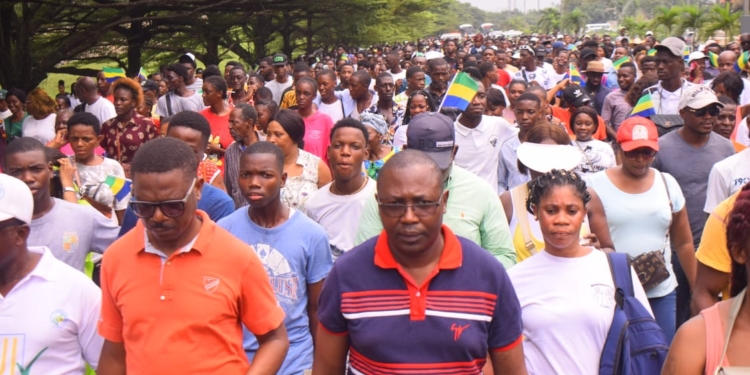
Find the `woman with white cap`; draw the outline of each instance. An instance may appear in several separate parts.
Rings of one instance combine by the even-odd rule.
[[[530,129],[524,141],[517,150],[519,169],[529,170],[532,181],[544,173],[554,169],[571,171],[580,163],[581,157],[579,152],[570,143],[570,139],[565,130],[558,126],[547,123],[541,123]],[[512,235],[513,242],[519,262],[544,249],[544,241],[539,223],[525,208],[525,200],[529,192],[529,183],[524,183],[504,193],[500,196]],[[593,190],[589,189],[592,200],[588,205],[587,218],[590,231],[586,227],[581,234],[584,242],[600,248],[614,248],[609,232],[607,221],[604,211],[597,195]]]
[[[588,183],[599,194],[607,216],[610,231],[617,250],[629,254],[633,259],[657,322],[667,338],[670,343],[675,333],[676,309],[676,292],[677,282],[671,264],[672,252],[670,248],[674,249],[692,287],[696,267],[695,252],[682,190],[673,176],[650,168],[659,149],[657,129],[653,122],[645,118],[635,116],[623,122],[617,132],[621,165],[597,173],[587,178]],[[651,264],[660,264],[652,269],[638,270],[639,256]]]

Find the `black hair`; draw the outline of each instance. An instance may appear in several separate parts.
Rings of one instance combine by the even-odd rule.
[[[507,105],[504,94],[500,89],[494,88],[490,88],[487,92],[486,97],[488,107],[489,106],[495,107],[499,106],[506,107]]]
[[[178,60],[178,63],[182,64],[183,63],[190,63],[194,70],[197,66],[196,61],[188,56],[183,54],[183,55],[180,56]]]
[[[599,126],[598,114],[594,108],[589,106],[583,106],[577,108],[572,112],[569,123],[571,130],[574,130],[575,119],[582,114],[588,115],[592,120],[594,124],[594,128],[591,134],[596,133]]]
[[[72,115],[68,121],[67,129],[69,135],[71,129],[76,126],[87,126],[92,128],[97,136],[100,134],[101,129],[99,121],[96,116],[90,113],[86,112],[79,112]]]
[[[222,96],[222,99],[227,99],[228,86],[226,82],[223,77],[224,76],[218,75],[213,75],[203,79],[204,83],[208,83],[215,89],[221,92]]]
[[[358,70],[353,73],[351,77],[356,77],[359,82],[368,87],[370,87],[369,86],[371,82],[371,76],[366,71],[362,70]]]
[[[186,84],[188,80],[188,72],[186,68],[181,64],[180,63],[176,63],[168,66],[164,69],[168,72],[170,71],[173,72],[179,76],[183,78]]]
[[[435,104],[432,99],[432,98],[426,90],[415,90],[410,94],[406,104],[405,113],[402,121],[402,125],[407,125],[410,121],[412,117],[410,110],[410,106],[412,101],[412,98],[418,95],[424,96],[426,102],[429,108],[429,112],[436,112],[437,108]]]
[[[719,95],[717,99],[718,101],[726,106],[727,105],[738,105],[736,104],[738,103],[731,98],[723,95]]]
[[[305,72],[310,73],[311,71],[310,66],[307,64],[303,62],[299,62],[295,64],[293,71],[293,73]]]
[[[295,111],[288,109],[281,109],[270,121],[277,121],[291,139],[300,149],[304,149],[305,124],[302,117]]]
[[[139,148],[136,152],[131,165],[131,174],[134,180],[138,174],[159,173],[166,173],[175,170],[182,170],[186,180],[189,181],[196,177],[198,162],[194,153],[188,145],[182,141],[175,138],[167,137],[153,139],[143,144]],[[179,114],[186,113],[197,113],[189,111],[183,111],[173,117],[173,122]]]
[[[412,78],[414,75],[421,72],[424,73],[424,71],[421,67],[417,66],[412,66],[406,70],[406,79]]]
[[[71,104],[70,99],[67,94],[58,94],[55,96],[55,100],[62,99],[63,99],[67,106],[71,108]]]
[[[319,78],[325,76],[329,76],[327,77],[331,78],[335,85],[336,79],[336,75],[334,71],[329,69],[325,69],[321,71],[320,71],[317,76]]]
[[[640,64],[641,66],[646,63],[652,63],[656,64],[656,58],[653,56],[651,56],[647,55],[642,58]]]
[[[274,101],[270,99],[266,100],[260,100],[255,102],[254,104],[256,108],[256,115],[257,113],[257,107],[265,106],[269,111],[270,113],[270,118],[273,119],[276,115],[280,109],[278,104]]]
[[[431,172],[431,176],[434,180],[437,186],[443,187],[443,178],[442,171],[432,157],[421,151],[409,148],[395,154],[385,163],[379,173],[379,177],[381,177],[391,169],[399,170],[400,171],[407,168],[416,167],[422,170],[427,170]],[[377,178],[377,190],[380,191],[388,183],[392,184],[393,182],[383,178]],[[396,175],[402,175],[402,173],[396,173]]]
[[[267,87],[263,86],[258,88],[255,93],[256,98],[258,101],[265,100],[272,100],[273,98],[273,92]]]
[[[225,64],[225,69],[228,66],[236,67],[238,65],[243,65],[237,61],[231,60]]]
[[[351,128],[358,129],[362,132],[365,142],[366,148],[368,144],[368,132],[364,125],[359,121],[355,119],[349,117],[340,120],[335,123],[330,132],[329,141],[332,141],[335,133],[338,129],[345,128]]]
[[[517,103],[521,101],[532,101],[536,103],[540,106],[541,106],[541,101],[538,96],[530,92],[525,92],[519,96],[515,101]]]
[[[316,80],[311,77],[300,77],[295,84],[296,87],[302,83],[305,83],[311,86],[313,90],[313,95],[317,94],[318,89],[318,85]]]
[[[211,128],[209,122],[204,116],[197,112],[191,111],[182,111],[171,117],[167,131],[168,135],[175,127],[182,127],[192,129],[201,133],[202,149],[205,149],[211,136]]]
[[[469,60],[464,63],[464,70],[469,67],[478,69],[478,64],[476,60]]]
[[[496,71],[497,71],[497,69],[494,63],[487,61],[479,65],[479,71],[482,78],[486,77],[489,73]]]
[[[65,81],[61,79],[61,80],[58,81],[58,86],[65,86]]]
[[[283,173],[284,161],[284,155],[281,149],[276,145],[270,142],[264,141],[260,141],[254,143],[249,146],[242,152],[242,156],[250,155],[263,154],[268,154],[274,156],[279,173]]]
[[[525,80],[519,79],[514,79],[508,84],[508,88],[509,90],[511,86],[519,84],[524,86],[524,89],[528,89],[529,85]]]
[[[715,89],[718,85],[723,84],[725,89],[729,95],[735,102],[739,102],[740,96],[744,88],[743,80],[739,74],[733,71],[728,71],[719,74],[711,83],[711,89]]]
[[[269,65],[271,65],[273,64],[273,60],[272,56],[266,56],[259,61],[261,62],[265,62]]]
[[[6,101],[10,96],[14,96],[23,104],[21,105],[25,105],[26,101],[26,94],[23,90],[16,88],[11,88],[6,95]]]
[[[393,76],[389,73],[387,72],[383,72],[379,74],[378,75],[376,78],[376,86],[381,83],[383,79],[391,78],[392,80]],[[395,82],[394,83],[395,85]]]
[[[26,137],[17,138],[12,141],[7,145],[5,149],[4,162],[4,169],[7,169],[7,162],[8,158],[12,155],[34,151],[40,151],[46,155],[45,147],[43,143],[34,138]]]
[[[445,59],[441,58],[435,58],[428,61],[428,68],[431,73],[435,68],[440,67],[445,65],[449,65],[447,61]]]
[[[573,187],[577,196],[582,199],[584,206],[591,200],[591,196],[587,189],[585,182],[576,172],[554,169],[527,183],[530,190],[526,201],[526,207],[528,212],[534,214],[532,206],[539,206],[541,200],[552,188],[557,187],[568,186]]]
[[[473,79],[481,82],[482,76],[478,68],[472,66],[468,67],[464,66],[463,72],[469,75]]]
[[[208,65],[204,70],[202,74],[202,75],[204,82],[205,82],[207,78],[214,76],[224,77],[218,66],[214,65]]]
[[[352,64],[349,62],[345,62],[345,63],[340,65],[337,69],[338,72],[340,73],[343,68],[347,66],[352,68],[354,70],[353,64]]]
[[[741,291],[745,289],[748,283],[747,269],[745,264],[741,264],[735,261],[731,253],[733,249],[742,249],[747,256],[749,248],[748,245],[750,238],[750,184],[745,184],[740,191],[730,212],[725,219],[725,231],[727,248],[730,252],[731,264],[731,278],[730,283],[731,287],[730,294],[733,297],[737,296]]]
[[[258,119],[258,115],[255,107],[246,103],[242,103],[235,106],[234,109],[241,109],[242,118],[246,121],[251,119],[255,123]],[[261,103],[256,103],[259,105]]]
[[[621,64],[619,69],[626,68],[630,68],[637,71],[637,69],[635,63],[629,61],[622,64]]]

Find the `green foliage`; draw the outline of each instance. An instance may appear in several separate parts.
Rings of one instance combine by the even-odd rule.
[[[650,29],[651,22],[645,19],[642,15],[639,15],[635,17],[630,16],[624,18],[620,24],[620,26],[627,28],[629,35],[633,36],[644,37],[646,32]]]
[[[537,24],[538,31],[545,33],[551,33],[560,30],[561,17],[559,9],[555,8],[545,8],[540,11],[541,16]]]
[[[705,26],[705,30],[709,35],[715,31],[722,30],[726,32],[727,40],[732,40],[733,36],[738,34],[740,25],[739,20],[742,12],[732,11],[730,2],[724,5],[720,4],[712,6],[708,11]]]
[[[584,29],[589,19],[588,13],[583,12],[580,8],[576,8],[563,16],[562,21],[562,28],[569,32],[577,34],[581,33]]]
[[[664,35],[670,36],[674,35],[672,30],[679,24],[682,13],[682,7],[673,7],[659,6],[655,8],[654,18],[652,21],[652,27],[655,29],[667,30]]]

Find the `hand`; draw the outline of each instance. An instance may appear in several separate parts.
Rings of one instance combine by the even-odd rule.
[[[68,143],[67,140],[67,129],[61,129],[56,132],[55,138],[47,143],[45,147],[55,148],[59,149],[60,148]]]
[[[74,184],[74,177],[76,170],[76,165],[68,158],[57,159],[60,165],[60,169],[59,173],[61,184],[65,187],[72,187]]]
[[[207,147],[207,153],[210,154],[214,154],[219,153],[223,150],[222,149],[220,144],[209,143]]]
[[[131,177],[131,167],[130,163],[121,163],[121,165],[124,171],[125,177],[125,178],[130,179]]]
[[[601,244],[599,242],[598,238],[595,234],[591,233],[586,235],[581,239],[580,245],[585,246],[590,246],[599,249],[601,248]]]

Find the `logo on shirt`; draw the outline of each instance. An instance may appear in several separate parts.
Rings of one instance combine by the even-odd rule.
[[[612,286],[603,284],[591,284],[591,294],[595,302],[599,304],[602,307],[606,308],[610,308],[614,307],[615,303],[614,294],[614,289]]]
[[[498,140],[496,136],[491,136],[489,140],[489,143],[494,147],[496,147]]]
[[[283,303],[294,304],[299,300],[299,278],[297,274],[291,267],[288,261],[282,253],[268,244],[259,244],[255,246],[256,252],[261,260],[268,275],[273,290],[278,300]]]
[[[78,249],[78,242],[79,244],[77,232],[64,232],[63,235],[63,247],[62,247],[64,251],[69,252],[74,251]]]
[[[68,317],[66,312],[62,310],[59,309],[54,311],[50,314],[50,322],[52,323],[53,327],[58,328],[58,329],[63,328],[68,321]]]
[[[220,279],[215,277],[212,277],[204,276],[203,280],[204,282],[204,288],[209,294],[213,294],[218,288],[220,284]]]
[[[454,341],[457,341],[461,336],[464,330],[468,328],[471,324],[467,324],[463,326],[460,326],[454,323],[453,323],[451,327],[451,331],[453,331],[454,335]]]

